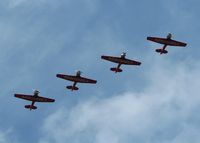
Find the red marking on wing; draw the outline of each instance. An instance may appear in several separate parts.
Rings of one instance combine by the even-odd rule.
[[[94,84],[98,82],[97,81],[92,79],[82,77],[78,77],[78,82],[83,83],[90,83]]]
[[[59,78],[60,78],[71,81],[75,82],[84,83],[92,83],[94,84],[98,81],[90,79],[82,77],[69,75],[59,74],[55,75]]]
[[[128,59],[122,59],[121,62],[122,64],[129,65],[141,65],[141,62]]]
[[[48,98],[39,96],[40,97],[36,97],[35,100],[37,102],[55,102],[55,99]]]
[[[116,63],[120,63],[120,59],[122,58],[110,56],[103,56],[105,55],[101,56],[102,59]]]
[[[110,61],[115,63],[129,65],[141,65],[141,62],[136,61],[128,59],[125,58],[125,59],[119,57],[107,56],[101,56],[102,59]]]
[[[187,44],[179,41],[177,41],[170,39],[163,38],[153,37],[147,37],[147,40],[162,44],[166,45],[175,46],[185,47]]]
[[[22,94],[15,94],[14,96],[18,98],[31,101],[38,102],[53,102],[56,100],[52,99],[39,96],[28,95]]]
[[[34,99],[33,95],[29,95],[21,94],[14,94],[15,97],[22,99],[31,101],[35,101],[35,97]]]

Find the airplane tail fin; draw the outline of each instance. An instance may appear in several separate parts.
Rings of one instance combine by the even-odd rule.
[[[72,90],[70,91],[76,90],[80,89],[79,88],[75,86],[66,86],[66,88]]]
[[[38,108],[35,106],[29,105],[25,105],[25,108],[28,109],[32,110],[33,109],[34,110]]]
[[[113,67],[115,68],[110,68],[110,70],[116,73],[118,72],[122,72],[123,70],[119,68]]]
[[[156,49],[155,51],[158,53],[163,54],[167,54],[169,52],[167,50],[161,49]]]

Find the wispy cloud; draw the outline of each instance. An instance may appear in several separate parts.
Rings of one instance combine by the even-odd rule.
[[[73,0],[60,0],[59,2],[55,0],[36,0],[38,1],[30,0],[8,0],[6,1],[2,1],[5,5],[6,6],[11,9],[16,8],[22,6],[22,7],[24,6],[28,6],[26,7],[31,6],[31,7],[34,6],[41,6],[45,7],[46,6],[50,6],[55,8],[59,8],[56,6],[61,6],[63,4],[69,5],[73,5],[74,4]],[[93,11],[95,11],[95,9],[99,0],[87,0],[83,1],[79,1],[77,2],[87,6],[88,10],[92,12]]]
[[[8,4],[10,8],[13,8],[18,6],[22,4],[28,0],[9,0],[9,4]]]
[[[198,74],[200,70],[197,65],[195,68],[189,70],[183,66],[179,66],[172,70],[171,69],[163,68],[159,69],[156,65],[154,68],[156,72],[155,74],[153,69],[148,75],[151,80],[151,84],[141,93],[128,92],[105,99],[89,99],[87,102],[81,103],[70,110],[62,108],[51,115],[46,119],[42,128],[44,136],[41,138],[40,143],[49,142],[63,143],[67,141],[73,142],[83,142],[104,143],[111,142],[118,143],[123,142],[130,143],[134,141],[140,143],[146,142],[155,143],[166,143],[171,142],[175,143],[186,142],[191,142],[196,143],[200,140],[198,133],[200,130],[200,124],[197,122],[200,117],[197,112],[200,106],[199,87],[200,76]]]
[[[13,134],[13,132],[11,128],[10,129],[4,130],[0,130],[0,143],[10,143],[14,142],[18,143],[17,139],[13,136],[15,135],[11,135]]]
[[[7,4],[8,8],[13,9],[11,8],[15,8],[28,4],[28,3],[31,4],[35,4],[33,3],[37,4],[41,4],[47,2],[46,0],[40,0],[36,1],[32,0],[7,0],[6,2],[6,6]]]
[[[198,105],[199,99],[197,95],[199,84],[199,67],[193,64],[199,59],[193,60],[193,55],[197,53],[191,48],[191,55],[186,52],[188,48],[174,54],[175,59],[171,53],[176,50],[171,50],[167,56],[160,56],[153,52],[157,45],[147,46],[145,38],[148,34],[164,36],[167,32],[172,31],[176,34],[180,32],[187,35],[189,28],[187,28],[188,20],[194,20],[196,17],[191,13],[179,7],[178,0],[175,7],[170,5],[174,2],[161,4],[159,0],[147,3],[145,0],[136,2],[128,1],[124,1],[76,0],[4,0],[0,2],[1,11],[0,34],[1,43],[0,64],[2,71],[0,76],[2,84],[0,111],[3,115],[1,118],[2,122],[1,127],[5,127],[11,124],[16,127],[16,131],[7,133],[3,130],[1,136],[4,141],[11,141],[10,134],[17,134],[25,141],[34,142],[40,138],[40,143],[58,142],[60,143],[68,141],[72,142],[90,142],[95,143],[114,142],[112,143],[137,141],[140,142],[175,142],[173,143],[188,141],[191,137],[194,143],[198,140],[197,134],[199,130],[198,122],[199,116],[195,114],[198,110]],[[56,82],[55,74],[58,72],[71,72],[78,68],[83,69],[84,74],[98,79],[98,84],[92,88],[88,87],[72,94],[77,94],[80,96],[62,96],[70,93],[63,89],[64,83]],[[113,75],[108,68],[114,64],[101,63],[100,54],[117,55],[124,51],[127,52],[127,56],[131,58],[137,58],[143,62],[141,67],[134,72],[123,67],[125,72],[119,75]],[[57,102],[51,106],[46,105],[35,112],[28,112],[20,107],[27,101],[17,101],[13,97],[13,93],[17,92],[30,93],[32,88],[40,89],[43,96],[55,97]],[[195,19],[190,25],[194,25],[195,33],[192,30],[190,39],[196,39],[198,33],[196,29],[198,23]],[[185,67],[185,59],[192,57],[191,61]],[[45,117],[46,119],[41,128],[43,135],[40,135],[40,127]],[[135,92],[136,85],[141,91]],[[25,132],[28,124],[29,132]],[[191,42],[198,43],[199,39]],[[90,99],[93,95],[97,99]],[[82,102],[76,106],[78,101]],[[123,93],[120,91],[129,91]],[[96,94],[105,94],[99,96]],[[180,55],[182,59],[178,59]],[[14,114],[6,114],[11,112]],[[169,59],[172,61],[165,61]]]

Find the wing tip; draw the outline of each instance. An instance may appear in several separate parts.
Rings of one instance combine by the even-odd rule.
[[[59,78],[63,78],[64,75],[62,74],[56,74],[56,77]]]
[[[14,94],[14,97],[19,97],[18,94]]]
[[[140,62],[138,62],[139,67],[142,63]]]
[[[151,37],[147,37],[147,40],[151,40],[153,38]]]
[[[97,83],[97,80],[90,80],[92,81],[88,83],[95,84]]]
[[[106,57],[107,56],[103,55],[102,54],[101,59],[105,59]]]

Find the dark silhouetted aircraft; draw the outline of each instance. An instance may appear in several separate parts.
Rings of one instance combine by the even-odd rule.
[[[151,41],[161,44],[165,45],[160,49],[156,49],[155,51],[161,54],[164,54],[169,53],[167,52],[169,51],[165,50],[167,46],[175,46],[184,47],[188,44],[181,42],[170,39],[172,38],[172,34],[170,33],[169,33],[166,38],[151,37],[147,37],[147,40]]]
[[[71,75],[59,74],[55,75],[59,78],[66,80],[72,81],[73,83],[74,84],[70,86],[66,86],[66,88],[71,90],[71,91],[80,89],[75,85],[78,83],[85,83],[96,84],[97,82],[97,81],[92,79],[86,78],[81,76],[81,71],[77,71],[76,74],[77,75]]]
[[[110,68],[110,70],[116,73],[118,72],[122,72],[124,70],[120,69],[120,66],[124,64],[125,65],[141,65],[141,62],[132,60],[126,58],[126,53],[122,53],[121,56],[121,57],[106,56],[105,55],[101,56],[102,59],[112,62],[116,63],[119,65],[116,67]]]
[[[14,94],[15,97],[30,101],[32,101],[32,104],[30,105],[25,105],[25,108],[32,110],[33,109],[37,109],[36,105],[35,107],[34,104],[36,102],[55,102],[55,100],[53,99],[43,97],[39,96],[39,94],[40,92],[36,90],[35,90],[33,95],[21,94]]]

